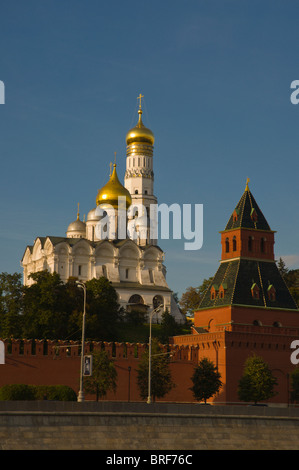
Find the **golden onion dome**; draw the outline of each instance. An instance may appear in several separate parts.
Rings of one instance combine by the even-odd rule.
[[[139,119],[137,125],[133,128],[129,130],[126,136],[126,141],[127,145],[129,145],[135,143],[144,143],[152,145],[154,145],[154,140],[155,140],[153,132],[149,129],[145,127],[142,121],[142,111],[141,106],[138,111],[139,117]]]
[[[119,197],[125,197],[126,203],[126,209],[128,209],[132,202],[131,196],[129,192],[120,182],[117,175],[116,168],[116,164],[114,164],[114,168],[109,180],[103,188],[99,190],[97,195],[96,202],[97,206],[101,204],[104,209],[106,205],[110,205],[117,210],[119,201],[118,200]]]

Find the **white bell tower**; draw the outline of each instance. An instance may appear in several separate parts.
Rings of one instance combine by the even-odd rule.
[[[129,191],[132,199],[132,204],[128,219],[128,226],[136,227],[135,239],[138,245],[142,245],[157,244],[157,241],[150,238],[150,208],[151,204],[157,204],[157,199],[154,194],[153,150],[154,140],[154,136],[151,130],[145,127],[142,121],[142,110],[141,101],[144,96],[140,94],[138,98],[139,100],[139,107],[138,111],[139,117],[137,125],[128,132],[126,136],[127,151],[126,164],[126,169],[124,181],[125,188]],[[142,214],[140,205],[145,208]],[[137,214],[138,210],[138,217],[136,221]]]

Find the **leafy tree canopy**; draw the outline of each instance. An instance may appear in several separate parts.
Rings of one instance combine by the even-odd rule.
[[[157,339],[152,339],[151,358],[151,393],[154,402],[158,398],[162,398],[169,392],[170,392],[175,385],[172,379],[169,363],[170,362],[169,355],[164,353]],[[143,355],[139,363],[138,368],[137,382],[139,389],[141,398],[145,400],[148,396],[148,383],[149,361],[149,353],[147,350]]]
[[[194,370],[194,372],[191,378],[193,385],[190,389],[193,393],[194,398],[198,401],[204,401],[206,404],[206,400],[210,398],[218,392],[222,385],[221,376],[214,364],[207,358],[202,358],[197,366]]]
[[[181,297],[179,304],[184,314],[193,314],[194,310],[198,308],[205,292],[209,286],[213,278],[212,276],[208,279],[204,279],[202,283],[199,287],[188,287]]]
[[[4,273],[0,273],[0,329],[2,337],[8,337],[13,336],[18,337],[21,333],[22,324],[21,323],[21,316],[23,308],[22,300],[23,294],[23,288],[21,274],[17,273],[12,274]]]
[[[109,359],[106,351],[98,351],[93,353],[92,376],[84,378],[84,390],[89,393],[96,394],[96,402],[100,398],[106,397],[108,390],[115,391],[117,387],[117,372],[113,360]]]
[[[253,355],[246,360],[243,374],[239,382],[238,393],[240,400],[245,401],[252,401],[256,403],[260,401],[268,400],[276,394],[274,390],[275,385],[277,385],[277,380],[273,375],[267,363],[260,356]]]

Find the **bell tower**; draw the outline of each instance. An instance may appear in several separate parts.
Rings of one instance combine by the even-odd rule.
[[[150,239],[150,206],[157,203],[157,199],[154,194],[153,150],[155,140],[152,131],[144,126],[142,119],[142,100],[143,96],[141,93],[138,98],[139,102],[139,107],[138,112],[139,118],[136,126],[129,130],[126,136],[127,151],[126,152],[126,169],[124,181],[125,188],[129,191],[132,199],[132,203],[128,217],[128,226],[132,228],[132,237],[135,236],[136,244],[143,245],[156,244],[156,240]]]

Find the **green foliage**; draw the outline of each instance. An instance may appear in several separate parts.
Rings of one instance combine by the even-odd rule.
[[[0,274],[0,337],[5,337],[47,339],[80,339],[82,325],[83,303],[83,292],[76,283],[76,279],[70,279],[67,283],[63,283],[57,273],[50,273],[45,270],[30,275],[34,282],[31,286],[22,287],[20,274],[9,275],[5,273]],[[120,317],[121,311],[118,302],[117,294],[112,285],[105,277],[86,282],[87,293],[86,312],[86,338],[93,340],[104,340],[109,341],[115,339],[115,326]]]
[[[26,400],[35,400],[35,386],[28,385],[22,384],[7,384],[9,385],[5,385],[0,388],[0,400],[2,401],[21,400],[21,401]]]
[[[180,334],[181,330],[181,326],[177,324],[173,316],[167,310],[162,314],[161,329],[160,327],[159,338],[160,342],[164,344],[168,344],[169,342],[169,338],[176,335]]]
[[[193,314],[194,310],[198,309],[201,301],[205,292],[209,286],[213,278],[211,277],[208,279],[204,279],[202,283],[199,287],[193,288],[195,287],[190,287],[183,293],[179,302],[181,309],[184,314]]]
[[[279,271],[285,282],[293,298],[298,306],[299,306],[299,269],[291,270],[288,269],[285,263],[281,257],[277,263],[277,266]]]
[[[297,270],[288,270],[286,274],[285,272],[284,279],[293,298],[298,306],[299,306],[299,269],[295,269]]]
[[[63,339],[68,335],[68,317],[69,313],[66,308],[66,288],[57,273],[52,274],[47,271],[42,271],[34,274],[30,275],[35,282],[29,287],[24,287],[23,310],[23,337],[27,338],[50,339],[60,338]]]
[[[151,366],[151,393],[154,401],[158,398],[162,398],[176,386],[173,382],[169,365],[170,360],[169,355],[165,354],[160,345],[157,339],[153,338],[152,341]],[[138,366],[137,382],[139,389],[141,398],[145,400],[148,396],[148,382],[149,360],[149,352],[147,351],[143,354]]]
[[[260,357],[253,355],[246,359],[243,375],[239,381],[238,394],[241,401],[252,401],[256,404],[257,402],[266,400],[276,395],[274,388],[277,384],[277,380],[273,375],[267,363]]]
[[[22,311],[22,300],[23,288],[21,278],[21,274],[17,273],[12,274],[2,273],[0,275],[0,331],[2,337],[8,337],[12,336],[19,337],[22,329],[21,317]]]
[[[70,278],[67,283],[62,282],[60,276],[56,273],[50,273],[45,270],[30,275],[34,282],[31,286],[23,286],[19,272],[12,275],[5,273],[0,274],[0,338],[53,339],[64,339],[81,340],[83,304],[83,292],[76,283],[76,278]],[[106,277],[86,282],[87,293],[86,304],[86,339],[95,341],[148,342],[149,334],[149,325],[145,323],[146,319],[143,312],[133,312],[125,316],[119,305],[116,291]],[[170,336],[189,333],[186,325],[176,324],[174,318],[165,312],[162,319],[162,324],[152,324],[152,332],[162,343],[166,344]]]
[[[87,294],[86,328],[86,334],[87,338],[110,341],[114,339],[116,330],[115,328],[116,322],[120,319],[121,311],[118,302],[118,298],[117,293],[110,282],[104,276],[99,279],[93,279],[86,282]]]
[[[136,308],[131,308],[131,310],[125,312],[124,320],[132,326],[139,326],[144,324],[146,320],[147,316],[147,312],[143,310]]]
[[[220,373],[217,370],[212,361],[207,358],[202,358],[197,367],[195,367],[193,374],[191,378],[193,385],[190,389],[193,393],[194,398],[198,401],[202,401],[203,400],[206,404],[206,400],[210,398],[218,392],[222,385]]]
[[[41,386],[35,386],[35,400],[40,400],[63,401],[77,401],[77,396],[75,392],[71,387],[64,385],[45,385]]]
[[[42,386],[38,385],[16,384],[10,384],[0,387],[0,401],[25,401],[42,400],[46,399],[50,400],[67,401],[76,401],[77,399],[75,392],[69,387],[64,385]]]
[[[113,360],[110,359],[105,351],[98,351],[93,354],[92,376],[84,378],[84,390],[89,393],[96,394],[96,400],[105,396],[109,390],[115,391],[117,387],[117,372]]]

